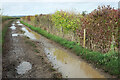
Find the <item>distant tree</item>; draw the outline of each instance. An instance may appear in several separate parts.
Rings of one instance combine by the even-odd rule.
[[[87,11],[83,11],[82,14],[84,17],[86,15]]]

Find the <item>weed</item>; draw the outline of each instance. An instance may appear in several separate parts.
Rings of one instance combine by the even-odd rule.
[[[50,54],[49,52],[48,55]]]
[[[26,41],[24,42],[30,45],[35,48],[38,46],[34,45],[36,44],[31,41],[27,41],[29,40]]]
[[[52,71],[56,71],[54,68],[50,67],[51,72]]]
[[[23,35],[25,32],[26,31],[20,30],[20,31]]]
[[[38,53],[39,53],[39,50],[38,49],[34,49],[35,52]]]

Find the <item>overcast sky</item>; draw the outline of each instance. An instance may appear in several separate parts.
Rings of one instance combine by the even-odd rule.
[[[100,0],[102,1],[95,0],[91,0],[91,2],[87,0],[83,0],[85,1],[83,2],[80,0],[2,0],[2,10],[3,14],[11,16],[27,15],[43,14],[49,14],[53,13],[57,10],[62,10],[73,11],[78,12],[87,11],[88,13],[95,9],[100,5],[100,6],[105,5],[111,5],[113,7],[118,8],[118,0],[105,0],[107,1],[103,0],[105,1]]]
[[[118,2],[120,0],[1,0],[1,2]]]

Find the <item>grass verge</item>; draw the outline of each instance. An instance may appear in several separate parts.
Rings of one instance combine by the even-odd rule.
[[[5,36],[8,29],[8,27],[14,20],[13,19],[11,20],[6,24],[4,26],[0,33],[0,54],[2,54],[2,47],[4,44],[5,40]],[[7,21],[7,20],[6,19],[6,21]],[[4,22],[5,22],[5,21],[4,20]],[[1,27],[2,27],[2,26],[1,25]]]
[[[55,35],[53,35],[44,30],[40,29],[42,28],[36,27],[35,27],[26,23],[22,21],[20,22],[27,26],[31,29],[44,36],[47,37],[47,38],[52,40],[58,43],[67,48],[72,49],[72,50],[76,55],[80,56],[84,59],[93,64],[97,67],[101,68],[106,72],[107,72],[112,75],[120,77],[118,76],[120,75],[118,61],[119,63],[118,58],[118,53],[116,52],[112,53],[108,53],[104,54],[99,52],[95,52],[84,48],[78,45],[77,43],[70,41],[67,40],[59,37]]]
[[[5,24],[2,30],[2,40],[1,38],[2,45],[4,42],[5,36],[8,29],[8,26],[12,24],[11,23],[15,20],[11,20],[6,24]]]

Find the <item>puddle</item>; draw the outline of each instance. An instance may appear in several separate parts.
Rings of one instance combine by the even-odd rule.
[[[15,22],[18,24],[20,24],[20,21]]]
[[[18,34],[12,34],[13,37],[16,36],[20,35]]]
[[[12,26],[16,25],[14,24],[13,22]]]
[[[16,69],[17,69],[17,73],[20,74],[24,74],[32,68],[32,65],[28,62],[25,61],[21,63]]]
[[[35,39],[40,39],[40,35],[34,32],[30,32],[33,34],[35,34],[33,35],[37,38]]]
[[[10,28],[13,30],[16,30],[16,27],[12,25]]]
[[[19,34],[15,33],[11,35],[14,37],[17,36],[22,36],[24,34]]]
[[[26,26],[26,28],[30,33],[35,34],[33,35],[37,38],[35,39],[40,39],[40,35],[38,33],[34,32],[28,28]]]
[[[104,76],[100,74],[97,70],[94,69],[89,65],[83,61],[81,61],[77,58],[73,56],[75,55],[70,55],[70,54],[62,50],[60,50],[56,48],[45,48],[45,52],[50,61],[53,63],[54,67],[54,68],[58,68],[58,70],[62,73],[64,78],[66,77],[71,78],[104,78]]]
[[[40,39],[40,35],[32,31],[28,28],[24,27],[22,27],[22,29],[25,33],[23,34],[31,39],[36,40],[36,39]]]
[[[22,26],[24,25],[20,23],[17,25]]]
[[[26,32],[23,34],[31,39],[36,39],[36,36],[35,38],[34,34],[31,33],[24,27],[21,29]]]

